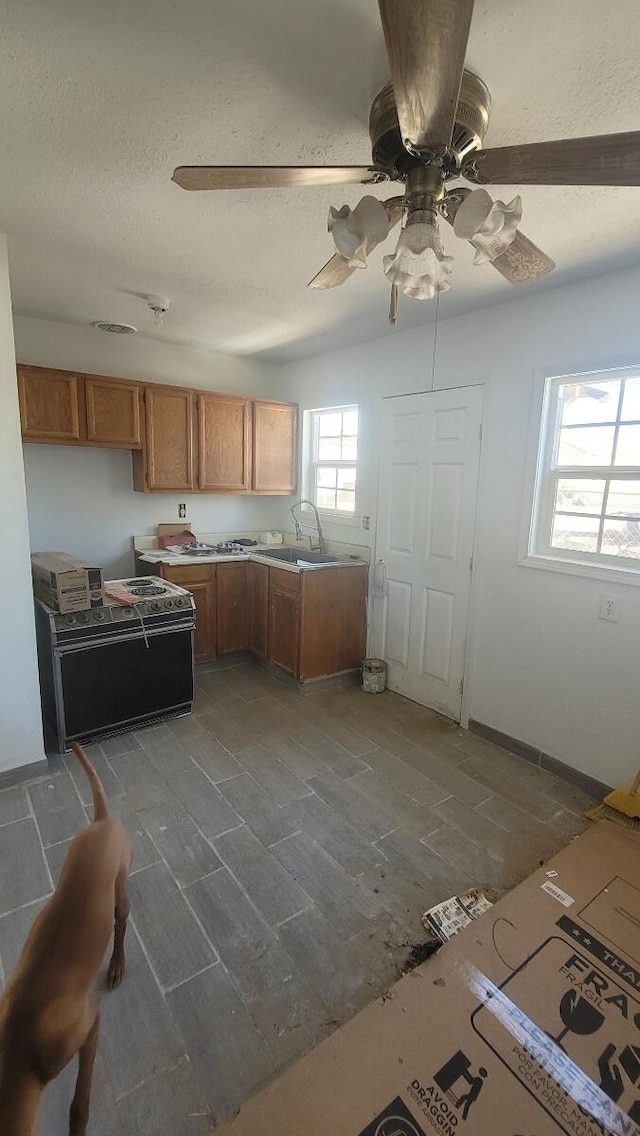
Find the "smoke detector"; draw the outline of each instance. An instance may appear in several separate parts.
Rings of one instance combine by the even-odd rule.
[[[132,325],[108,321],[93,321],[92,325],[95,329],[115,334],[128,335],[137,333],[137,328]]]

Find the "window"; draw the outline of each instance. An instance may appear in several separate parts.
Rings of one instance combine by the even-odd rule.
[[[531,540],[529,550],[530,555],[573,564],[592,565],[640,573],[640,368],[547,379],[546,383]]]
[[[358,433],[358,406],[349,406],[323,409],[311,412],[312,438],[311,482],[311,496],[319,511],[355,516],[355,500]]]

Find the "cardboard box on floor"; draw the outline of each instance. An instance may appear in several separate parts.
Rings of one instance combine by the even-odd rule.
[[[603,821],[593,827],[440,950],[439,954],[402,979],[385,1000],[378,1000],[255,1096],[220,1134],[226,1136],[475,1136],[601,1136],[604,1132],[627,1136],[640,1134],[640,835]]]

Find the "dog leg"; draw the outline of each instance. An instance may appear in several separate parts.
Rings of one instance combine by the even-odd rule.
[[[112,989],[119,985],[124,975],[125,969],[125,960],[124,941],[127,921],[130,910],[130,903],[127,888],[127,883],[129,871],[129,862],[122,864],[115,881],[115,908],[113,953],[109,965],[107,975],[107,986]]]
[[[93,1023],[79,1051],[79,1058],[78,1071],[74,1096],[70,1109],[69,1126],[69,1136],[85,1136],[89,1115],[92,1078],[97,1045],[99,1026],[99,1013],[96,1007]]]

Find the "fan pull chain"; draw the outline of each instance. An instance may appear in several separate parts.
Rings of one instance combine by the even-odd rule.
[[[398,293],[399,289],[397,284],[392,284],[391,289],[389,312],[389,324],[394,327],[398,321]]]
[[[431,390],[433,390],[435,385],[436,359],[437,357],[437,343],[439,319],[439,298],[440,294],[439,290],[436,294],[436,307],[434,329],[433,347],[432,366],[432,371]]]

